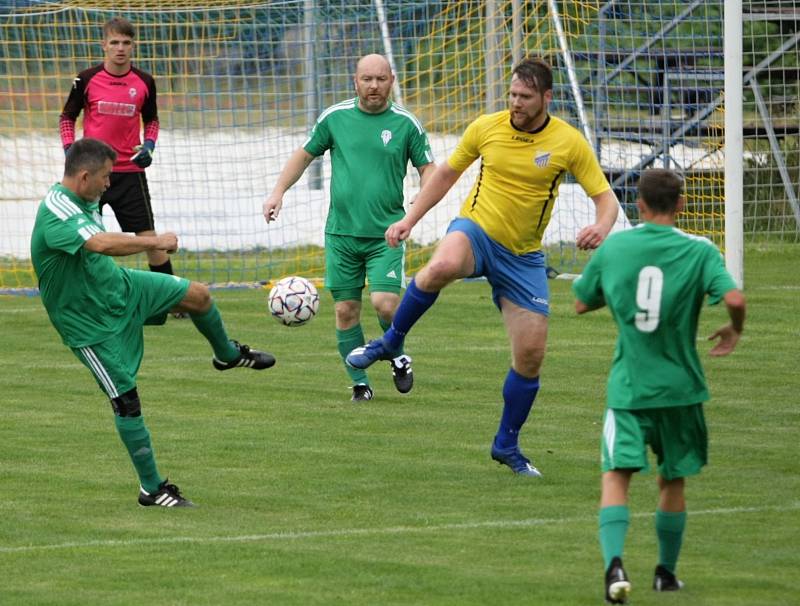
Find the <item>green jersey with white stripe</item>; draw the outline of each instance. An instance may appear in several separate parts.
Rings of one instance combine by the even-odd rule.
[[[415,168],[433,162],[433,157],[425,130],[415,116],[401,106],[393,103],[383,112],[375,114],[365,112],[358,108],[358,97],[331,106],[321,114],[303,148],[312,155],[320,156],[330,149],[332,168],[329,210],[325,233],[358,237],[383,238],[386,229],[405,215],[403,185],[409,160]]]
[[[687,234],[672,226],[644,223],[635,228],[612,235],[594,252],[581,277],[572,284],[578,299],[591,307],[607,304],[618,327],[619,332],[607,386],[607,404],[609,408],[638,409],[691,405],[706,401],[709,396],[696,345],[698,318],[704,298],[708,295],[710,304],[717,304],[725,293],[737,287],[725,267],[720,252],[709,239]]]
[[[49,191],[39,207],[31,237],[31,258],[39,283],[41,298],[51,321],[67,346],[75,348],[96,344],[117,333],[124,324],[128,286],[126,273],[109,256],[88,251],[83,244],[95,234],[105,231],[96,203],[88,203],[60,184],[55,184]]]

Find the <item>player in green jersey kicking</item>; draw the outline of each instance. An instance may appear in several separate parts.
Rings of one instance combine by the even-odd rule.
[[[105,232],[99,212],[98,201],[108,186],[116,154],[110,146],[96,139],[84,138],[74,143],[67,152],[63,180],[51,188],[39,207],[31,238],[32,263],[38,279],[42,301],[53,324],[63,341],[92,373],[100,387],[111,400],[117,430],[140,479],[139,503],[144,506],[184,507],[193,505],[158,472],[149,433],[142,416],[136,380],[143,353],[143,324],[164,324],[168,312],[186,312],[214,350],[213,365],[218,371],[245,366],[257,370],[271,367],[276,361],[272,355],[229,340],[219,312],[205,285],[167,274],[132,270],[120,267],[110,258],[155,250],[174,252],[179,244],[174,233],[144,236]]]
[[[399,293],[404,282],[404,247],[392,248],[385,243],[384,234],[387,227],[404,216],[403,182],[409,161],[417,168],[423,185],[433,171],[433,157],[425,130],[416,117],[407,110],[389,99],[394,79],[389,63],[383,56],[366,55],[358,62],[354,79],[357,96],[329,107],[319,116],[309,138],[287,161],[271,194],[263,205],[263,214],[268,223],[278,218],[285,193],[301,176],[313,160],[330,150],[332,173],[329,210],[325,230],[326,274],[325,284],[334,298],[338,349],[343,361],[351,350],[364,344],[364,333],[360,322],[362,293],[366,278],[369,282],[370,298],[383,331],[389,328],[399,301]],[[400,351],[391,362],[395,386],[402,394],[410,391],[413,385],[411,358]],[[345,366],[352,383],[352,401],[372,400],[373,394],[366,371]]]
[[[667,169],[650,169],[641,174],[637,204],[643,222],[635,228],[610,236],[595,252],[578,280],[573,283],[577,313],[581,314],[608,305],[619,331],[607,388],[607,398],[602,437],[602,492],[599,516],[599,534],[605,568],[606,600],[610,603],[625,603],[631,587],[621,561],[629,519],[627,496],[632,473],[647,469],[647,445],[654,451],[657,459],[660,496],[654,519],[660,552],[652,589],[658,591],[674,591],[684,586],[676,577],[676,567],[687,517],[684,493],[685,478],[699,473],[707,461],[707,434],[702,403],[710,398],[696,347],[699,314],[706,294],[712,305],[724,300],[731,321],[708,337],[720,341],[709,351],[712,356],[725,356],[733,351],[743,330],[746,300],[725,268],[719,250],[706,238],[689,235],[674,227],[676,214],[683,208],[682,178]]]

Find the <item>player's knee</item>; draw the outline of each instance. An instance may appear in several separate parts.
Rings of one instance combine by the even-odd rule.
[[[334,306],[337,326],[349,328],[357,324],[360,318],[361,305],[360,302],[354,301],[337,301]]]
[[[115,414],[120,417],[136,417],[141,416],[141,407],[137,389],[135,388],[115,398],[111,398],[111,404]]]
[[[378,316],[385,321],[391,321],[399,302],[399,296],[386,296],[384,297],[375,297],[372,301],[373,307]]]
[[[415,282],[419,288],[428,292],[432,292],[440,290],[459,276],[460,265],[451,260],[442,258],[438,258],[430,261],[423,270],[415,276]]]
[[[212,300],[210,291],[207,285],[200,283],[195,282],[191,284],[195,286],[196,295],[198,302],[200,305],[206,308],[210,306]]]
[[[183,309],[192,313],[203,313],[209,310],[211,306],[212,300],[209,288],[204,284],[197,282],[191,282],[190,287],[180,305]]]
[[[519,374],[528,377],[535,377],[539,375],[544,356],[544,350],[540,348],[530,348],[514,354],[514,367]]]

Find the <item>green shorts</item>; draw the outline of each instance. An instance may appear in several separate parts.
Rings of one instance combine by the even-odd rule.
[[[368,279],[370,292],[388,292],[398,294],[405,283],[404,268],[405,244],[394,248],[388,246],[384,238],[365,238],[341,235],[325,234],[326,275],[324,284],[331,292],[335,301],[350,300],[361,300],[361,293]]]
[[[601,442],[602,472],[625,469],[640,471],[648,469],[647,452],[648,443],[656,456],[659,475],[668,480],[696,475],[707,462],[708,438],[702,403],[693,405],[633,410],[607,408],[604,415],[603,432]]]
[[[191,282],[185,279],[162,273],[133,270],[127,270],[130,277],[130,289],[126,312],[127,321],[120,332],[112,337],[94,345],[71,349],[80,361],[89,368],[101,389],[112,399],[136,388],[136,378],[143,354],[143,328],[144,324],[161,323],[160,319],[184,298]]]

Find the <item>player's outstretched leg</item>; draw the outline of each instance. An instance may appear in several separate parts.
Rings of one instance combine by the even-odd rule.
[[[157,251],[160,253],[167,259],[164,262],[156,265],[152,264],[152,259],[148,260],[150,272],[162,273],[168,275],[174,275],[173,266],[172,268],[171,260],[168,255],[162,251]],[[190,315],[186,312],[182,311],[175,311],[170,314],[175,319],[189,319]],[[155,231],[147,231],[145,232],[137,232],[137,235],[155,235]],[[151,251],[152,253],[156,251]]]
[[[615,556],[611,561],[605,575],[605,589],[606,587],[605,598],[606,602],[612,604],[625,604],[630,593],[631,589],[631,584],[623,567],[621,558]]]
[[[159,486],[157,491],[151,493],[146,491],[143,487],[140,487],[138,502],[141,506],[180,507],[195,507],[194,503],[181,495],[179,489],[176,485],[170,484],[166,478]]]
[[[223,361],[217,358],[216,355],[212,358],[212,364],[216,369],[221,371],[239,367],[245,367],[259,370],[272,367],[276,361],[273,355],[266,352],[258,351],[236,341],[232,341],[233,346],[238,350],[238,356],[230,361]]]
[[[390,328],[386,330],[382,338],[371,341],[365,346],[357,348],[350,352],[346,359],[347,364],[355,368],[365,369],[379,360],[391,360],[403,354],[403,341],[413,325],[433,304],[440,292],[427,292],[417,289],[415,280],[411,281],[396,311]]]
[[[269,368],[275,364],[275,358],[271,354],[253,349],[229,338],[217,306],[210,298],[206,286],[192,282],[184,302],[193,297],[202,304],[203,300],[211,302],[206,311],[190,314],[191,319],[198,331],[207,339],[213,350],[212,364],[216,369],[221,371],[239,367],[245,367],[257,370]]]
[[[383,338],[370,340],[365,346],[355,348],[346,356],[346,363],[353,368],[365,369],[380,360],[391,360],[398,356],[403,346],[396,348],[390,348]]]

